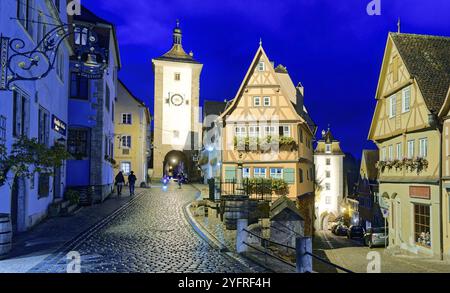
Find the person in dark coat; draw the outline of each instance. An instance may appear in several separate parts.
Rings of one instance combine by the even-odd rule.
[[[128,177],[128,182],[130,190],[130,196],[134,196],[135,194],[135,186],[137,179],[137,177],[135,176],[133,171],[131,171],[129,176]]]
[[[119,196],[120,198],[122,191],[123,187],[125,183],[125,179],[122,171],[121,171],[116,175],[115,180],[115,184],[117,187],[118,198]]]

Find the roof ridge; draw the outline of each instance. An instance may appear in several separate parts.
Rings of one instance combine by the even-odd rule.
[[[405,33],[391,32],[388,34],[395,36],[405,36],[418,37],[426,39],[439,39],[446,40],[450,41],[450,36],[446,36],[430,35],[423,34]]]

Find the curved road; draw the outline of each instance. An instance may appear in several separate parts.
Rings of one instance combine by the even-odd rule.
[[[195,199],[197,190],[190,186],[184,186],[180,191],[174,184],[167,189],[157,187],[147,190],[126,209],[91,236],[81,240],[75,250],[81,254],[81,272],[97,272],[101,273],[120,272],[166,272],[175,273],[216,272],[221,273],[250,272],[250,269],[212,247],[196,234],[185,218],[183,211],[185,205]],[[40,264],[31,271],[33,272],[65,272],[67,262],[63,253]]]

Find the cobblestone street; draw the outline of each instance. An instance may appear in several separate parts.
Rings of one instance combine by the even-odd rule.
[[[69,250],[80,252],[81,258],[81,272],[178,272],[182,273],[197,272],[250,272],[250,269],[212,247],[197,235],[186,220],[183,210],[184,206],[196,197],[197,190],[190,186],[184,186],[180,191],[174,184],[167,189],[158,186],[144,191],[130,206],[121,212],[104,226],[77,242],[69,249],[49,257],[31,270],[31,272],[65,272],[67,265],[66,255]]]

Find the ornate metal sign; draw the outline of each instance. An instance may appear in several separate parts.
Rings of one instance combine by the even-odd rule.
[[[7,87],[7,68],[8,56],[9,38],[6,38],[2,36],[0,38],[0,90],[5,90]]]
[[[98,47],[98,37],[91,28],[83,26],[63,24],[54,28],[45,35],[32,50],[27,50],[25,41],[18,38],[9,39],[1,37],[1,71],[0,90],[11,90],[13,82],[18,81],[34,81],[47,77],[50,72],[54,69],[58,59],[58,50],[69,37],[74,35],[75,39],[82,40],[80,44],[76,44],[76,60],[75,64],[76,72],[90,79],[101,79],[107,67],[108,53],[107,49]],[[81,32],[85,35],[80,36]]]

